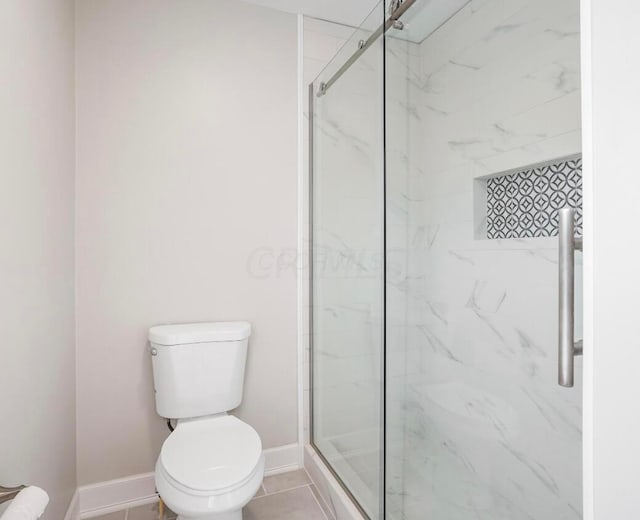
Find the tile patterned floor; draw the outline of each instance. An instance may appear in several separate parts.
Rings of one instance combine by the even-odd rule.
[[[266,477],[260,489],[252,501],[245,507],[243,520],[333,520],[333,516],[328,511],[304,469],[291,472]],[[177,516],[173,513],[167,510],[161,519],[157,503],[95,517],[94,520],[173,520]]]

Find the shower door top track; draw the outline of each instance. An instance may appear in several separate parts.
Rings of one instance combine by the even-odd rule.
[[[405,13],[417,0],[397,0],[391,4],[393,9],[388,19],[375,31],[369,37],[366,41],[362,41],[357,50],[327,81],[320,84],[317,95],[319,97],[325,95],[328,90],[366,51],[376,40],[387,32],[390,28],[395,27]]]

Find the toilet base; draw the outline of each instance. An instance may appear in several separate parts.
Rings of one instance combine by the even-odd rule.
[[[193,517],[189,516],[178,516],[176,520],[243,520],[242,510],[237,510],[239,511],[234,511],[204,516]]]

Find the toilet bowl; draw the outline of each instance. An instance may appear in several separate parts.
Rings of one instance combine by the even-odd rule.
[[[259,436],[252,427],[232,416],[223,415],[210,418],[202,418],[180,422],[173,433],[165,441],[156,465],[156,485],[159,493],[168,507],[179,515],[179,520],[241,520],[243,508],[258,491],[264,477],[264,457]]]
[[[260,488],[264,474],[264,459],[260,437],[252,427],[226,412],[237,407],[242,399],[245,362],[251,327],[247,322],[217,322],[152,327],[149,332],[149,350],[152,361],[157,412],[163,417],[178,419],[177,426],[164,442],[156,464],[155,479],[158,492],[167,506],[179,515],[177,520],[242,520],[242,509]]]

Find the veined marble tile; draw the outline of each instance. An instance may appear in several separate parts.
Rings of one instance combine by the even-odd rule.
[[[427,518],[502,520],[579,519],[581,504],[580,475],[580,386],[568,391],[556,385],[557,244],[552,240],[498,241],[494,244],[474,239],[473,178],[578,152],[580,147],[578,5],[576,1],[487,0],[472,3],[422,44],[422,102],[418,102],[421,121],[414,129],[412,148],[420,150],[422,176],[407,194],[421,203],[407,206],[411,248],[407,250],[406,305],[396,307],[407,311],[406,351],[393,364],[393,397],[387,404],[401,409],[389,412],[405,431],[401,451],[393,453],[394,478],[389,481],[388,498],[393,517],[408,520]],[[407,370],[404,377],[399,373],[403,362]]]
[[[334,453],[336,463],[367,501],[373,498],[379,470],[371,453],[356,453],[359,433],[379,429],[382,313],[381,210],[384,201],[387,214],[386,340],[387,354],[387,506],[392,519],[417,520],[426,517],[453,520],[536,520],[580,518],[580,387],[568,391],[555,386],[557,248],[552,241],[483,241],[474,239],[473,178],[578,152],[580,145],[578,11],[577,0],[474,0],[418,47],[390,39],[387,48],[386,101],[387,193],[381,194],[381,69],[374,52],[368,53],[320,103],[317,144],[323,149],[320,166],[324,173],[317,184],[321,224],[316,237],[323,256],[316,323],[316,364],[317,433]],[[318,54],[332,46],[331,37],[318,43]]]

